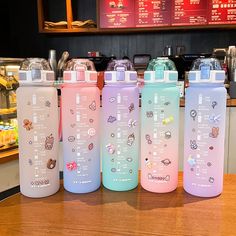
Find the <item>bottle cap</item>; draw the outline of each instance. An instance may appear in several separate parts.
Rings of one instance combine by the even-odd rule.
[[[79,83],[83,82],[92,83],[97,83],[97,73],[94,66],[93,62],[87,59],[73,59],[67,62],[65,71],[63,73],[63,79],[64,83]]]
[[[105,82],[110,84],[111,83],[137,83],[137,73],[138,72],[134,71],[132,63],[128,60],[127,59],[123,60],[112,60],[108,65],[107,71],[104,72]]]
[[[144,73],[144,79],[145,83],[176,83],[178,79],[178,73],[176,70],[176,68],[174,62],[169,59],[165,57],[159,57],[159,58],[151,60],[146,71]]]
[[[219,60],[218,60],[214,58],[199,58],[194,61],[193,64],[191,71],[189,71],[189,74],[188,78],[190,83],[223,83],[225,80],[225,72],[222,68],[220,63]]]
[[[37,85],[51,85],[55,82],[55,77],[54,73],[51,69],[49,64],[47,60],[40,58],[27,58],[27,59],[23,61],[19,71],[19,81],[20,85],[32,85],[30,84]]]

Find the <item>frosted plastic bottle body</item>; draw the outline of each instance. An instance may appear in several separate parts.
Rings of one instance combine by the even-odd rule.
[[[88,83],[79,83],[77,84],[67,84],[63,86],[61,98],[62,104],[62,122],[63,144],[64,168],[64,188],[68,191],[75,193],[87,193],[95,190],[99,188],[101,180],[100,175],[100,157],[99,138],[100,96],[100,92],[96,85],[88,85]]]
[[[103,111],[102,120],[102,126],[103,134],[101,139],[102,141],[102,167],[103,185],[110,190],[119,191],[124,191],[134,189],[138,184],[138,176],[139,154],[139,91],[136,85],[122,84],[114,84],[112,85],[106,85],[103,90],[102,97],[102,113]]]
[[[179,135],[178,131],[179,123],[179,90],[175,84],[161,83],[155,84],[145,84],[145,85],[142,91],[141,125],[141,184],[143,188],[151,192],[162,193],[173,191],[177,188],[178,180],[178,155]]]
[[[37,87],[31,86],[29,87],[21,87],[17,89],[17,117],[19,128],[19,157],[20,179],[20,190],[23,195],[34,198],[44,197],[49,196],[57,192],[60,186],[59,179],[58,143],[58,111],[57,92],[55,88],[51,87]]]
[[[190,194],[202,197],[211,197],[219,195],[222,192],[223,184],[224,154],[225,128],[226,104],[226,90],[223,85],[213,84],[193,84],[186,90],[185,115],[185,127],[184,150],[184,189]]]

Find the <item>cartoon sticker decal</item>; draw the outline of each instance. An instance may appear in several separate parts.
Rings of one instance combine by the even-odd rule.
[[[220,114],[218,115],[214,115],[214,114],[209,117],[209,122],[214,124],[218,124],[220,121],[221,115]]]
[[[190,111],[190,115],[192,118],[194,122],[197,116],[197,111],[193,109]]]
[[[56,165],[56,160],[50,159],[49,159],[47,163],[47,168],[50,169],[54,169]]]
[[[152,144],[152,142],[151,138],[149,134],[147,134],[145,135],[145,139],[146,139],[148,144]]]
[[[212,127],[212,130],[210,134],[209,133],[209,137],[213,138],[217,138],[219,134],[219,127]]]
[[[93,111],[97,110],[96,109],[96,103],[94,99],[90,105],[89,104],[89,109]]]
[[[45,144],[45,149],[48,150],[52,150],[54,142],[54,138],[52,134],[50,134],[50,135],[46,137]]]
[[[211,161],[210,163],[209,161],[207,164],[208,167],[211,167],[212,165]]]
[[[162,163],[166,166],[170,165],[171,163],[170,159],[167,158],[161,161],[161,163]]]
[[[114,145],[109,143],[109,144],[106,145],[106,148],[109,154],[114,154],[115,153],[115,149]]]
[[[214,109],[216,107],[218,103],[215,101],[213,101],[212,104],[212,108]]]
[[[51,107],[51,102],[47,100],[45,103],[46,108],[47,107]]]
[[[88,135],[91,137],[95,136],[96,134],[96,130],[94,128],[90,128],[88,131]]]
[[[164,103],[165,106],[167,106],[171,104],[168,100],[167,102]]]
[[[129,113],[130,113],[135,110],[134,103],[131,103],[129,107],[128,106]]]
[[[167,125],[173,122],[174,121],[174,117],[172,116],[170,116],[162,120],[162,124],[164,125]]]
[[[31,121],[28,119],[24,119],[23,122],[23,127],[28,131],[32,130],[33,128],[33,126],[32,121]]]
[[[170,131],[166,131],[165,134],[165,139],[170,139],[172,136]]]
[[[194,156],[190,155],[189,156],[187,160],[188,164],[192,167],[195,167],[196,163],[196,159],[192,157]]]
[[[192,150],[196,150],[198,147],[197,142],[196,144],[196,140],[190,140],[190,146]]]
[[[147,118],[152,118],[153,116],[153,111],[147,111],[146,114]]]
[[[69,136],[68,139],[69,142],[74,142],[75,141],[75,137],[73,136]]]
[[[110,103],[112,103],[116,101],[116,98],[114,97],[110,97],[109,100]]]
[[[135,127],[137,125],[137,121],[132,119],[131,118],[128,122],[128,127],[131,128]]]
[[[135,136],[133,132],[132,134],[131,134],[128,136],[127,145],[132,146],[135,140]]]
[[[94,148],[94,144],[92,143],[91,142],[88,146],[88,148],[90,151]]]
[[[109,116],[109,118],[107,120],[108,123],[112,123],[116,121],[117,120],[116,117],[112,116]]]
[[[31,167],[33,164],[33,163],[32,159],[28,159],[28,162]]]
[[[150,160],[147,158],[145,158],[145,166],[149,169],[151,169],[152,168],[152,164]]]
[[[76,162],[74,161],[72,162],[70,162],[66,163],[66,166],[67,170],[72,171],[76,170],[77,168],[78,167]]]
[[[214,183],[214,178],[212,177],[210,177],[209,180],[210,183]]]

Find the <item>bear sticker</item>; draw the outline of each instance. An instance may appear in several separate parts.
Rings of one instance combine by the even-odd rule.
[[[23,122],[23,127],[28,131],[32,130],[33,128],[32,121],[31,121],[28,119],[24,119]]]
[[[52,150],[54,142],[54,138],[52,134],[50,134],[50,135],[46,137],[45,144],[45,149],[48,150]]]
[[[54,169],[56,165],[56,160],[50,159],[49,159],[47,163],[47,168],[50,169]]]
[[[217,138],[219,134],[219,127],[213,127],[211,133],[210,132],[209,137],[213,138]]]

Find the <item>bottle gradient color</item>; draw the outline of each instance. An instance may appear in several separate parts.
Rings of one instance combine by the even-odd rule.
[[[103,185],[110,190],[119,191],[124,191],[134,189],[138,184],[139,147],[139,90],[136,85],[137,75],[135,71],[125,71],[126,65],[129,65],[129,61],[124,61],[117,61],[115,67],[117,67],[116,71],[109,72],[105,72],[105,78],[109,80],[111,75],[113,81],[108,81],[103,90],[102,95],[102,128],[104,131],[101,137],[102,151],[102,175]]]
[[[177,188],[178,180],[178,149],[179,141],[178,143],[179,127],[179,90],[176,85],[177,77],[177,71],[174,71],[175,68],[165,68],[166,65],[172,64],[172,62],[167,59],[160,58],[162,59],[154,59],[154,62],[158,65],[153,69],[155,70],[150,72],[153,76],[152,81],[149,81],[149,72],[145,72],[145,84],[142,90],[141,126],[141,184],[143,188],[149,191],[159,193],[164,193],[172,191]],[[160,65],[164,65],[164,67],[157,66]]]
[[[100,187],[101,178],[100,175],[100,150],[99,141],[100,95],[100,90],[96,87],[96,83],[91,83],[88,81],[79,81],[84,79],[84,73],[89,75],[90,79],[95,76],[97,80],[96,71],[83,71],[80,66],[80,62],[75,61],[75,65],[80,71],[75,73],[77,74],[76,79],[79,80],[75,83],[65,83],[62,87],[61,91],[62,117],[63,152],[64,162],[64,188],[68,191],[75,193],[86,193],[94,191]],[[64,80],[66,77],[64,71]]]
[[[223,186],[224,153],[225,126],[226,106],[226,90],[223,83],[225,78],[225,73],[217,66],[219,63],[213,59],[204,59],[206,60],[200,61],[201,69],[190,72],[190,86],[186,92],[185,115],[184,157],[184,181],[183,185],[185,190],[190,194],[202,197],[213,197],[218,195],[222,192]],[[212,64],[219,68],[212,70]]]

